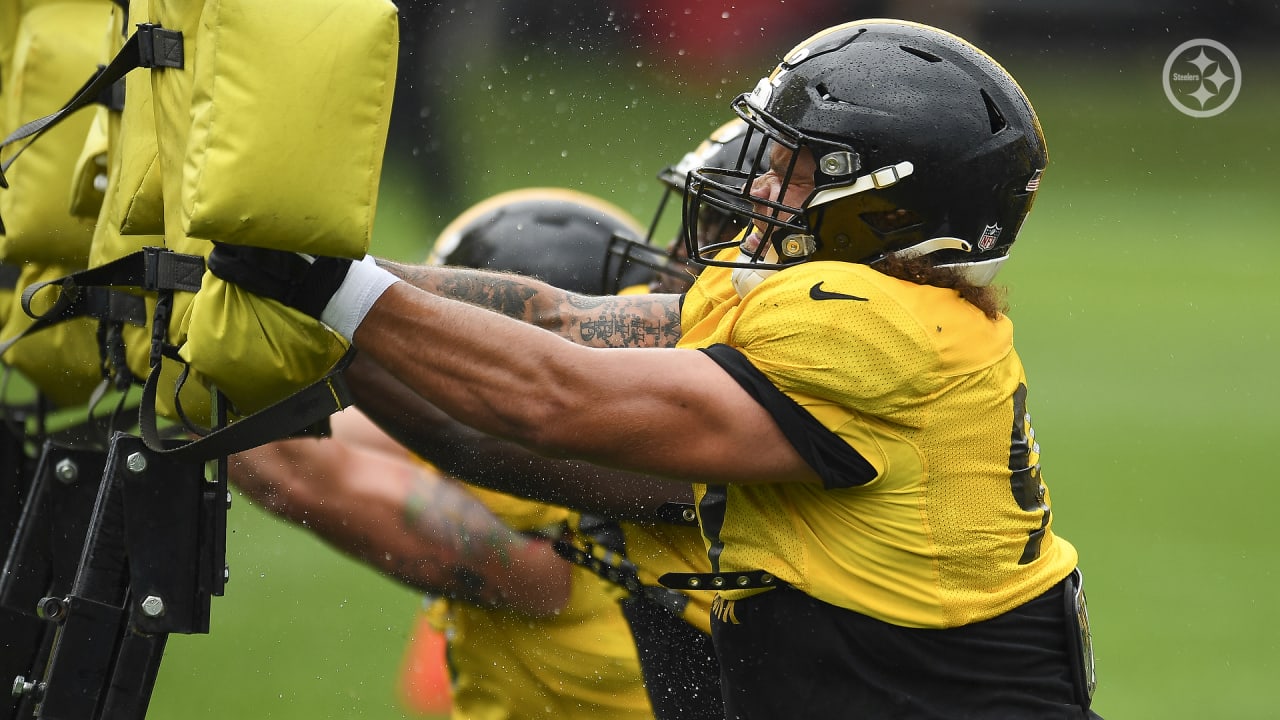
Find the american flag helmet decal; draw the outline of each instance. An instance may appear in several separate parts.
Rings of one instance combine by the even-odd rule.
[[[1030,178],[1025,188],[1025,192],[1035,192],[1038,188],[1043,171],[1043,169],[1037,169]]]

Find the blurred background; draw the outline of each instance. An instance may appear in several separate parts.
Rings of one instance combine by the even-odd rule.
[[[1273,278],[1280,263],[1277,140],[1280,3],[1176,0],[751,1],[648,0],[437,2],[403,4],[400,73],[374,238],[375,253],[404,260],[425,258],[435,233],[464,208],[498,191],[537,185],[567,186],[600,195],[648,223],[662,193],[655,176],[730,117],[728,102],[773,68],[782,53],[824,26],[861,17],[888,16],[925,22],[956,32],[984,48],[1016,76],[1039,111],[1051,153],[1040,196],[1002,279],[1009,287],[1018,347],[1027,367],[1042,461],[1055,505],[1055,529],[1080,549],[1092,615],[1100,681],[1095,707],[1105,718],[1273,718],[1280,714],[1267,688],[1280,671],[1280,595],[1272,514],[1280,498],[1268,452],[1280,442],[1280,294]],[[211,635],[171,638],[152,703],[152,718],[412,718],[397,691],[397,678],[419,600],[416,594],[335,553],[301,530],[281,524],[241,500],[230,511],[227,595],[214,601]],[[1171,52],[1194,39],[1211,39],[1230,49],[1239,66],[1203,107],[1222,106],[1233,82],[1240,92],[1213,118],[1185,115],[1165,92]],[[673,217],[659,235],[675,237]]]

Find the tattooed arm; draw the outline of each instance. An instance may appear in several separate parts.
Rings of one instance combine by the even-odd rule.
[[[429,293],[485,308],[553,332],[578,344],[596,347],[673,347],[680,336],[680,320],[679,295],[663,295],[587,296],[562,290],[540,281],[519,275],[449,267],[406,265],[380,259],[378,263],[405,281]]]
[[[648,327],[656,313],[636,315],[637,330],[626,322],[613,322],[636,340],[591,347],[566,338],[575,332],[558,332],[395,281],[373,302],[352,334],[353,344],[399,383],[460,422],[490,436],[512,441],[541,456],[576,460],[690,484],[820,482],[817,475],[791,443],[767,408],[710,355],[691,349],[655,346],[657,338],[672,339],[675,334]],[[599,297],[596,310],[614,311],[620,302],[651,303],[676,315],[678,296]],[[584,331],[583,313],[568,313],[579,338],[598,337]],[[438,268],[448,276],[452,268]]]
[[[307,528],[339,550],[414,588],[484,607],[507,607],[535,617],[552,615],[563,609],[568,600],[571,566],[556,554],[547,540],[525,536],[506,525],[458,483],[406,458],[363,448],[338,438],[283,440],[231,456],[230,479],[244,493],[275,514]]]
[[[334,432],[350,436],[392,438],[447,473],[473,485],[616,519],[650,523],[658,522],[658,508],[667,502],[693,503],[692,487],[645,475],[607,468],[584,462],[540,456],[516,444],[486,434],[458,422],[399,382],[365,354],[359,354],[345,374],[354,392],[359,412],[352,408],[333,417]],[[382,432],[369,433],[367,428],[375,422]]]

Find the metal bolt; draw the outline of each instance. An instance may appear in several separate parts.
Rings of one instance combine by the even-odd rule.
[[[682,514],[683,518],[686,522],[692,522],[696,520],[696,511],[692,509],[685,509]]]
[[[59,622],[66,616],[66,601],[61,598],[49,596],[41,599],[37,604],[36,610],[37,616],[42,619],[54,622]]]
[[[140,474],[146,470],[148,463],[146,456],[140,452],[134,452],[127,457],[126,462],[126,466],[129,471],[136,474]]]
[[[141,609],[144,615],[154,618],[162,615],[165,611],[164,601],[159,596],[149,595],[141,601]]]
[[[223,578],[224,583],[228,582],[230,575],[229,566],[224,565],[224,569]]]
[[[230,509],[232,506],[233,497],[231,491],[228,490],[226,494],[225,505],[226,509]]]
[[[55,477],[64,484],[70,484],[75,482],[78,476],[78,466],[72,459],[64,458],[56,463],[54,470]]]

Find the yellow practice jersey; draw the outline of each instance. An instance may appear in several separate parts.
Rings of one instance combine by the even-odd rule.
[[[572,569],[571,594],[564,610],[552,618],[532,618],[510,610],[484,609],[460,602],[438,601],[428,611],[433,622],[448,637],[450,670],[453,680],[453,718],[460,720],[547,720],[613,718],[637,720],[653,718],[644,686],[634,643],[618,603],[622,589],[577,566]],[[519,531],[544,532],[563,523],[577,522],[572,511],[470,486],[465,486],[506,524]]]
[[[636,567],[640,582],[647,586],[661,586],[657,579],[667,572],[688,573],[705,573],[710,569],[700,531],[696,526],[621,523],[626,543],[626,556]],[[713,597],[707,592],[687,592],[688,603],[680,617],[706,634],[710,634],[710,607]]]
[[[457,720],[544,720],[614,718],[637,720],[653,718],[643,684],[633,641],[608,583],[583,568],[574,567],[571,597],[565,610],[555,617],[533,619],[512,611],[483,609],[462,603],[442,601],[428,609],[434,625],[448,637],[450,671],[453,681],[453,717]]]
[[[729,282],[730,268],[707,267],[684,299],[681,347],[702,349],[768,409],[797,450],[823,479],[823,484],[697,486],[699,517],[713,572],[764,570],[816,598],[899,626],[931,628],[954,627],[994,617],[1042,594],[1076,567],[1075,548],[1053,534],[1049,496],[1040,476],[1039,447],[1030,425],[1024,371],[1013,345],[1010,319],[991,320],[952,290],[918,285],[883,275],[867,266],[840,262],[807,262],[771,275],[741,300]],[[728,600],[759,590],[724,592]]]
[[[505,524],[516,531],[546,534],[555,534],[566,525],[576,521],[576,514],[567,508],[551,505],[464,483],[465,488]]]

